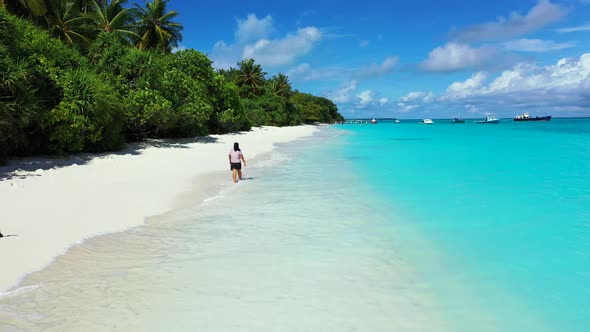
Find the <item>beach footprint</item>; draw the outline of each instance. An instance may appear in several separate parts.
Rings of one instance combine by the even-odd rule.
[[[1,230],[0,232],[0,238],[4,238],[17,236],[19,235],[12,234],[8,234],[6,235],[2,234]]]

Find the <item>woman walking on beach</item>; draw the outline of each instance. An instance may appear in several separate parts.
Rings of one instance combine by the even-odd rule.
[[[239,143],[235,142],[232,150],[230,150],[229,154],[230,170],[232,171],[232,175],[234,183],[238,183],[238,179],[243,180],[241,169],[241,161],[243,161],[245,168],[246,164],[246,161],[239,147]]]

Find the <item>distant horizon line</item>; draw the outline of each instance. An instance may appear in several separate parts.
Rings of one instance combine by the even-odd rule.
[[[372,119],[379,120],[421,120],[425,118],[384,118],[372,117],[370,118],[344,118],[345,121],[351,120],[366,121],[371,121]],[[558,117],[552,116],[551,119],[585,119],[590,118],[590,116],[562,116]],[[458,117],[453,117],[433,118],[428,118],[435,120],[451,120],[455,118],[470,119],[480,119],[485,117],[485,115],[481,117],[464,117],[466,118]],[[499,117],[499,119],[512,119],[515,117]]]

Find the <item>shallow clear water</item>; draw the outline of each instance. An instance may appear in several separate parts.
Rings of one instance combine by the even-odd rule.
[[[392,331],[444,331],[447,326],[434,299],[432,290],[413,273],[411,264],[400,254],[393,238],[395,230],[391,222],[393,217],[387,210],[379,211],[376,196],[352,171],[352,164],[340,152],[346,145],[342,131],[327,128],[311,139],[283,146],[266,159],[250,162],[244,174],[251,179],[223,191],[220,195],[192,208],[172,212],[152,220],[148,225],[117,234],[98,237],[74,248],[45,270],[31,275],[17,291],[5,295],[0,301],[0,331],[196,331]],[[229,174],[222,181],[230,181]]]
[[[495,125],[437,123],[431,126],[412,123],[386,124],[375,126],[346,126],[354,133],[345,152],[354,162],[355,169],[372,187],[372,191],[381,193],[400,214],[399,221],[419,234],[436,252],[420,250],[424,245],[415,242],[414,238],[401,239],[404,248],[417,248],[411,259],[423,269],[421,274],[438,294],[437,298],[448,311],[445,316],[461,323],[463,331],[587,331],[590,319],[590,119],[556,119],[550,122],[518,123],[508,121]]]
[[[498,125],[452,124],[421,125],[414,123],[339,126],[324,129],[312,138],[282,146],[265,159],[256,160],[245,170],[249,180],[223,190],[221,194],[200,204],[153,218],[149,224],[126,232],[94,238],[70,250],[47,269],[30,275],[18,289],[0,297],[0,331],[501,331],[585,331],[590,322],[590,250],[590,120],[555,120],[548,123],[502,123]]]

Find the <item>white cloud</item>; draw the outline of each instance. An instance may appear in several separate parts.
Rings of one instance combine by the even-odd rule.
[[[381,76],[388,73],[392,71],[398,62],[400,57],[394,56],[390,56],[385,59],[381,64],[372,64],[365,68],[360,68],[362,69],[357,70],[357,74],[361,76],[368,77],[376,77]]]
[[[450,85],[447,89],[445,93],[442,97],[442,99],[448,99],[463,98],[477,94],[481,94],[485,82],[487,78],[486,74],[482,72],[478,72],[465,81],[461,82],[455,82]]]
[[[404,96],[400,98],[399,99],[403,102],[412,102],[419,101],[427,103],[432,101],[435,95],[431,92],[415,91],[417,92],[411,92]]]
[[[590,31],[590,22],[589,22],[580,26],[572,27],[570,27],[555,29],[557,31],[563,33],[577,32],[584,31]],[[590,0],[589,0],[589,4],[590,2]]]
[[[452,40],[462,42],[491,41],[506,40],[535,31],[560,20],[567,14],[567,9],[561,5],[552,3],[550,0],[540,0],[525,16],[517,12],[513,12],[507,17],[500,17],[494,22],[490,22],[472,26],[454,31],[450,34]]]
[[[590,114],[590,52],[575,58],[564,58],[550,65],[543,66],[532,63],[522,62],[517,64],[497,75],[491,76],[484,72],[478,72],[462,81],[458,81],[451,83],[442,94],[435,95],[431,92],[421,91],[414,91],[396,99],[393,104],[393,111],[402,113],[409,112],[415,112],[414,116],[423,116],[430,117],[434,114],[445,116],[461,116],[461,114],[449,114],[449,110],[453,112],[463,110],[465,114],[480,115],[493,113],[501,117],[510,117],[524,111],[530,111],[531,113],[576,116],[586,115]],[[386,108],[373,107],[380,98],[372,95],[374,104],[364,109],[379,110],[392,110],[391,104]],[[351,98],[347,100],[350,103],[360,99]]]
[[[555,65],[540,67],[535,65],[525,64],[521,64],[516,66],[510,70],[506,70],[487,87],[486,94],[514,94],[526,92],[546,93],[546,98],[550,99],[558,96],[556,94],[588,94],[583,90],[590,86],[590,53],[580,55],[580,59],[570,58],[565,58],[558,61]],[[521,97],[526,98],[526,94]]]
[[[478,106],[471,104],[470,104],[463,105],[467,111],[467,112],[472,113],[478,113],[480,112],[480,108]]]
[[[250,14],[245,20],[238,20],[238,27],[235,34],[235,41],[232,45],[222,41],[216,42],[210,55],[214,62],[213,66],[217,68],[227,68],[236,65],[237,62],[247,58],[254,58],[256,62],[264,66],[274,67],[293,63],[296,59],[310,52],[316,44],[320,42],[323,38],[322,32],[316,27],[306,27],[298,29],[296,32],[287,34],[283,38],[270,39],[268,38],[274,30],[271,16],[267,16],[262,19],[258,19],[255,14]]]
[[[560,50],[577,46],[572,42],[558,43],[551,40],[529,39],[519,39],[506,42],[502,44],[505,49],[511,51],[531,52],[535,52],[539,53]]]
[[[297,66],[288,70],[287,75],[294,81],[307,81],[323,79],[328,80],[334,80],[339,79],[350,80],[362,78],[369,78],[382,76],[394,70],[399,58],[395,56],[389,56],[381,64],[371,64],[357,68],[342,68],[334,67],[330,68],[314,69],[307,63],[297,65]]]
[[[235,40],[239,43],[246,43],[255,41],[260,39],[264,39],[269,37],[273,30],[272,17],[269,15],[259,20],[255,14],[249,14],[245,20],[238,19],[238,28],[235,34]]]
[[[253,58],[263,64],[270,66],[276,66],[290,64],[297,58],[310,52],[314,45],[316,43],[322,39],[322,34],[319,29],[312,27],[306,27],[298,30],[296,34],[288,34],[285,38],[277,40],[270,40],[262,39],[253,44],[244,46],[242,58]]]
[[[241,50],[239,45],[229,45],[222,41],[217,41],[214,45],[211,54],[211,58],[213,62],[213,67],[218,68],[228,68],[237,65],[235,64],[241,60]]]
[[[398,111],[403,112],[408,112],[419,107],[421,105],[431,103],[434,99],[434,94],[431,92],[415,91],[411,92],[404,96],[399,98],[397,103]]]
[[[174,47],[171,51],[172,53],[176,53],[177,52],[186,50],[188,48],[185,45],[181,44],[176,47]]]
[[[466,101],[479,107],[483,105],[506,105],[510,107],[557,107],[573,109],[590,109],[590,53],[582,55],[578,58],[566,58],[559,60],[555,65],[541,66],[525,63],[518,64],[503,72],[488,84],[484,73],[477,73],[465,81],[452,83],[447,89],[445,93],[438,98],[439,102],[456,103],[462,103]]]
[[[356,97],[360,98],[360,104],[365,104],[365,105],[370,103],[373,102],[375,93],[373,91],[369,90],[364,90],[366,91],[363,91]]]
[[[382,96],[376,91],[367,89],[357,92],[357,90],[360,84],[358,80],[347,81],[338,88],[332,91],[325,92],[324,95],[338,104],[340,109],[345,109],[349,112],[367,110],[379,112],[381,110],[385,110],[390,104],[390,100],[386,97]]]
[[[311,75],[312,69],[310,64],[306,63],[302,63],[294,67],[289,69],[286,74],[291,79],[298,78],[307,77]]]
[[[357,89],[358,85],[358,81],[353,80],[343,85],[338,89],[334,91],[327,92],[326,94],[329,99],[336,103],[343,104],[349,103],[354,99],[353,92]]]
[[[484,46],[479,48],[474,48],[465,44],[457,43],[447,43],[446,45],[436,48],[430,52],[428,58],[421,63],[422,70],[436,72],[448,72],[457,71],[465,69],[477,69],[489,64],[495,59],[498,52],[493,48]]]
[[[408,112],[420,106],[413,104],[407,104],[402,102],[398,102],[397,107],[398,105],[398,111],[401,112]]]

